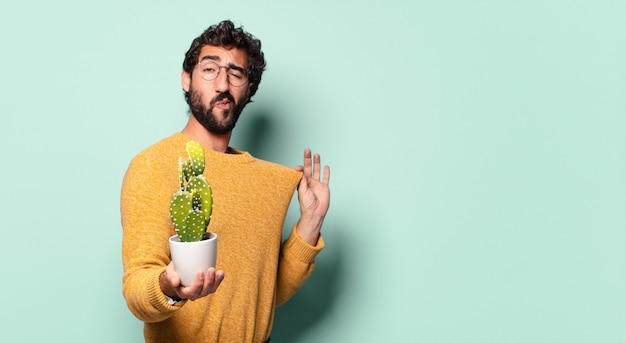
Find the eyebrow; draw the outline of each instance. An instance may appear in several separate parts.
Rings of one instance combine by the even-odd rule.
[[[205,60],[209,60],[217,62],[221,61],[221,59],[219,56],[215,55],[206,55],[202,57],[199,62],[200,63]],[[228,63],[228,68],[240,71],[241,72],[245,72],[245,69],[232,63]]]

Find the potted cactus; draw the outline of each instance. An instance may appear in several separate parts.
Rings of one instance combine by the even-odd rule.
[[[169,242],[172,259],[175,268],[181,278],[181,283],[186,286],[192,284],[197,272],[206,270],[211,267],[215,267],[217,244],[217,235],[207,231],[213,208],[213,202],[211,186],[203,175],[205,164],[204,148],[197,141],[189,141],[186,146],[188,160],[179,159],[178,168],[180,189],[172,197],[170,204],[170,216],[177,234],[170,237]]]

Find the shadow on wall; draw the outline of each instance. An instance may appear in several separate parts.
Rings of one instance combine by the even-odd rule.
[[[277,309],[271,336],[272,342],[297,342],[299,337],[305,337],[314,327],[322,322],[325,315],[331,311],[339,295],[340,285],[340,275],[342,275],[343,259],[340,253],[345,250],[340,246],[340,242],[336,241],[338,235],[333,235],[333,241],[327,242],[327,245],[317,258],[315,269],[307,281],[289,301]],[[342,230],[337,227],[333,227],[332,230]]]
[[[346,251],[341,246],[340,234],[341,230],[336,224],[332,226],[332,240],[327,239],[325,248],[316,259],[316,266],[310,277],[292,298],[286,303],[277,309],[271,336],[273,342],[295,342],[322,321],[324,317],[332,308],[338,295],[339,284],[343,266],[341,252]],[[252,113],[248,113],[238,125],[239,132],[235,133],[238,139],[237,148],[245,150],[262,159],[266,156],[270,156],[274,143],[281,144],[281,142],[274,142],[276,138],[280,141],[280,134],[276,133],[266,110],[257,110]],[[329,229],[326,224],[323,230]]]
[[[272,145],[271,138],[275,136],[274,128],[271,127],[269,116],[265,110],[258,110],[251,112],[244,112],[238,122],[233,135],[233,141],[237,141],[232,146],[238,149],[250,152],[254,156],[261,159],[267,159],[272,153]]]

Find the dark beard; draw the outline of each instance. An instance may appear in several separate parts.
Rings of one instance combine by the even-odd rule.
[[[236,103],[232,95],[228,92],[222,93],[211,100],[208,108],[203,104],[201,95],[192,89],[190,89],[190,112],[203,127],[208,131],[215,134],[223,135],[228,133],[233,130],[246,103]],[[214,113],[214,104],[218,101],[227,98],[233,105],[230,110],[224,110],[222,114],[226,121],[222,123],[217,119],[217,114]]]

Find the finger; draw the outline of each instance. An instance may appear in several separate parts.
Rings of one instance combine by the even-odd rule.
[[[213,268],[209,268],[207,271],[204,284],[204,287],[203,287],[205,290],[211,288],[211,287],[215,282],[215,269]]]
[[[178,288],[181,284],[181,280],[178,274],[174,274],[176,275],[169,276],[170,283],[173,288]]]
[[[325,166],[324,169],[323,183],[328,185],[329,184],[330,176],[330,168],[329,166]]]
[[[308,148],[307,147],[304,151],[304,172],[307,177],[311,175],[311,150]]]
[[[315,154],[313,160],[314,160],[313,177],[315,180],[319,180],[320,178],[320,159],[321,159],[319,154]]]
[[[182,298],[193,300],[197,299],[202,296],[203,287],[205,280],[205,276],[204,272],[198,272],[195,276],[193,283],[191,285],[185,286],[180,287],[180,293]]]
[[[307,191],[308,187],[308,178],[304,172],[301,178],[296,189],[297,190],[299,194],[301,194]]]
[[[218,270],[216,273],[216,279],[212,290],[211,293],[214,293],[220,285],[223,280],[225,275],[223,271],[222,270]]]
[[[175,273],[176,272],[175,269],[173,262],[171,262],[167,265],[166,269],[166,273],[167,275],[171,275]]]
[[[176,288],[180,286],[181,280],[179,275],[176,271],[174,266],[172,262],[170,262],[166,268],[165,273],[165,277],[169,280],[170,284],[173,288]]]
[[[205,296],[213,293],[216,291],[224,277],[224,272],[220,270],[216,271],[214,268],[210,268],[208,272],[206,273],[208,274],[207,281],[204,286],[203,295]]]

